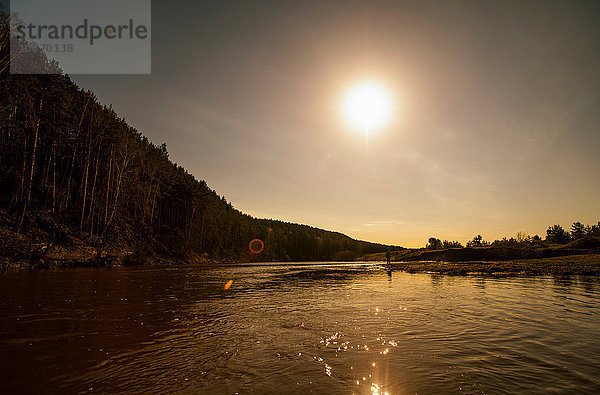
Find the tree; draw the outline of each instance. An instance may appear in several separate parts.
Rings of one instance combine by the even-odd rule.
[[[486,241],[483,241],[482,236],[480,235],[476,235],[472,240],[467,243],[467,247],[480,247],[485,246],[490,244]]]
[[[516,240],[519,244],[532,241],[531,240],[531,238],[527,233],[523,232],[518,232],[516,236]]]
[[[426,247],[428,249],[434,250],[438,250],[443,248],[443,245],[441,240],[434,237],[430,237],[428,241],[428,243]]]
[[[600,237],[600,220],[597,225],[592,225],[590,231],[590,235],[593,237]]]
[[[580,222],[574,222],[571,227],[571,238],[575,240],[583,237],[585,233],[585,225]]]
[[[443,243],[443,247],[444,249],[453,248],[463,248],[463,246],[460,242],[456,241],[452,241],[444,240]]]
[[[467,244],[468,247],[474,247],[481,246],[482,235],[477,235],[469,242]]]
[[[556,224],[549,227],[546,232],[546,240],[552,242],[558,243],[560,244],[564,244],[568,243],[570,238],[568,233],[565,231],[561,225]]]

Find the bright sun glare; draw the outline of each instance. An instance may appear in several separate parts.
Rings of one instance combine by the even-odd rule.
[[[385,90],[380,86],[374,83],[366,82],[352,88],[347,95],[344,102],[344,113],[350,125],[354,129],[362,129],[367,135],[372,130],[382,127],[389,118],[391,114],[391,99]]]

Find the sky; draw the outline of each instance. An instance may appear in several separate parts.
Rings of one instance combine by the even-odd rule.
[[[279,219],[342,232],[358,239],[411,247],[422,247],[430,237],[466,242],[478,234],[491,241],[520,232],[545,236],[546,227],[556,223],[568,227],[572,222],[597,223],[600,219],[600,39],[600,4],[596,1],[271,1],[152,1],[152,75],[71,76],[82,87],[90,90],[156,144],[166,143],[171,158],[222,195],[238,209],[255,217]],[[349,89],[364,81],[378,82],[391,96],[392,115],[386,124],[368,135],[351,128],[342,113],[342,102]]]

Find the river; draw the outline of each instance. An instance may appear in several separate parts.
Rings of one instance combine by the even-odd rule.
[[[397,394],[412,393],[600,393],[600,277],[512,277],[446,276],[397,272],[389,274],[376,264],[286,264],[280,265],[145,267],[18,272],[0,273],[0,393],[200,393],[211,394],[254,393]]]

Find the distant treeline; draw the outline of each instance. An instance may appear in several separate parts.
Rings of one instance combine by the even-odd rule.
[[[586,238],[600,238],[600,221],[595,225],[586,225],[580,222],[574,222],[571,226],[570,232],[565,230],[562,226],[557,224],[548,227],[546,234],[545,241],[550,243],[563,244],[567,244],[573,241]],[[543,241],[539,235],[530,236],[524,233],[520,232],[514,237],[499,239],[492,242],[485,241],[481,235],[476,236],[465,245],[468,247],[483,247],[487,246],[494,247],[515,247],[539,243]],[[464,248],[460,242],[443,240],[434,237],[430,237],[426,245],[426,249],[436,250],[452,248]]]
[[[371,252],[385,251],[387,246],[354,240],[339,233],[278,221],[253,218],[240,212],[207,185],[170,160],[165,144],[157,146],[132,127],[111,108],[99,103],[92,92],[82,90],[66,75],[9,75],[9,33],[6,15],[0,13],[1,22],[0,37],[0,207],[14,217],[14,234],[22,233],[38,226],[50,231],[59,243],[61,232],[67,229],[101,250],[111,246],[127,248],[146,253],[157,253],[183,257],[188,256],[250,260],[312,260],[349,259]],[[264,243],[264,250],[256,256],[249,251],[249,241],[260,238]],[[32,60],[44,64],[47,70],[57,70],[58,65],[49,63],[42,52]],[[10,45],[26,45],[14,40]]]

